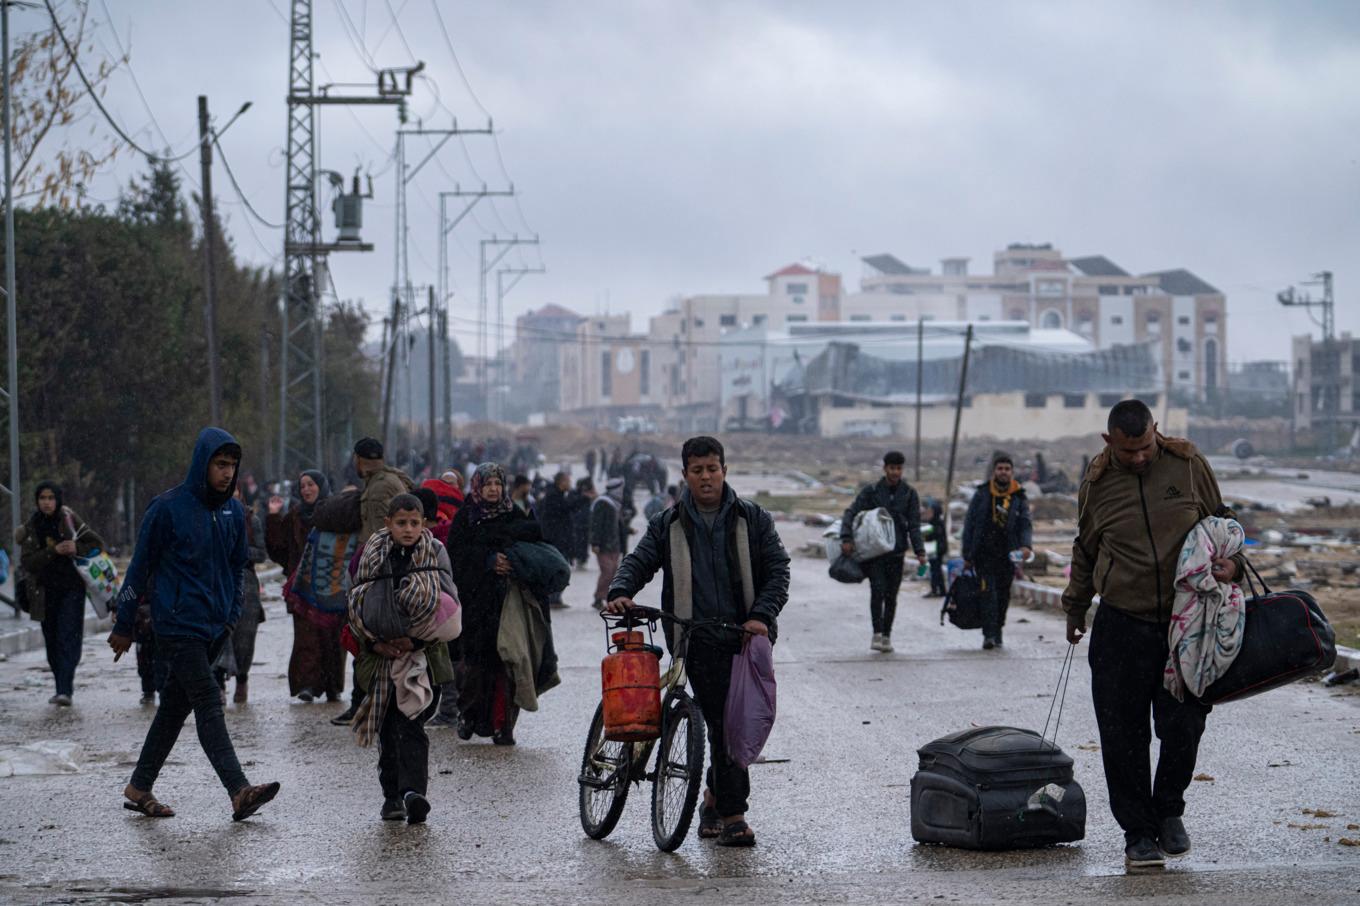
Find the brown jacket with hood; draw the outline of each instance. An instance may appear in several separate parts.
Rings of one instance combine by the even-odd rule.
[[[388,507],[393,498],[403,493],[408,493],[414,489],[415,485],[411,478],[397,468],[385,464],[366,476],[365,483],[360,500],[360,509],[362,524],[358,541],[361,546],[377,531],[384,527]]]
[[[1217,481],[1209,464],[1189,440],[1158,436],[1155,456],[1141,475],[1123,468],[1109,446],[1091,461],[1078,494],[1078,535],[1074,542],[1070,579],[1061,600],[1069,625],[1085,626],[1086,614],[1096,593],[1103,603],[1146,621],[1169,622],[1174,602],[1174,583],[1180,552],[1187,535],[1200,520],[1211,515],[1232,515],[1223,505]],[[1238,573],[1243,568],[1239,554]]]

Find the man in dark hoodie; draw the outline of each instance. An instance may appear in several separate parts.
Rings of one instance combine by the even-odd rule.
[[[790,560],[769,513],[750,501],[739,498],[727,483],[724,447],[713,437],[701,436],[687,439],[681,452],[686,487],[677,504],[654,517],[635,549],[622,562],[608,590],[607,612],[622,613],[634,605],[632,599],[660,569],[663,573],[662,610],[680,617],[739,624],[748,633],[777,638],[777,620],[789,596]],[[698,630],[689,637],[684,666],[708,728],[712,758],[700,821],[699,837],[714,838],[722,846],[752,846],[756,836],[745,820],[750,789],[749,773],[726,754],[724,721],[734,656],[741,651],[744,636],[736,631]],[[672,624],[666,623],[667,644],[674,646],[676,637]],[[688,568],[688,581],[675,582],[676,571]]]
[[[152,788],[190,712],[194,713],[200,743],[232,800],[233,820],[244,820],[277,795],[279,782],[251,786],[241,768],[226,728],[222,702],[211,668],[242,612],[242,579],[248,559],[244,507],[233,498],[242,449],[228,432],[211,426],[200,431],[184,483],[155,497],[144,515],[136,547],[117,601],[117,621],[108,642],[118,660],[132,645],[138,601],[149,591],[157,651],[168,669],[159,707],[126,790],[124,807],[151,817],[173,817],[175,812],[155,799]]]

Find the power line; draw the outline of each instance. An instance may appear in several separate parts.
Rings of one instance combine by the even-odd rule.
[[[431,0],[431,5],[435,14],[440,30],[457,72],[472,101],[484,115],[491,119],[491,115],[474,90],[461,63],[438,4],[438,0]],[[493,147],[502,175],[508,182],[510,178],[498,139],[492,132]],[[524,213],[517,196],[511,198],[526,229],[531,233],[535,232]]]
[[[213,133],[212,140],[219,153],[225,171],[234,190],[248,212],[263,225],[271,229],[284,229],[285,225],[274,223],[268,220],[256,210],[240,186],[231,167],[217,135]]]
[[[63,46],[89,97],[114,132],[130,147],[150,160],[155,161],[178,162],[198,152],[199,148],[198,143],[185,152],[177,156],[165,156],[153,153],[143,148],[129,136],[103,104],[80,64],[78,57],[67,38],[51,0],[43,1]]]

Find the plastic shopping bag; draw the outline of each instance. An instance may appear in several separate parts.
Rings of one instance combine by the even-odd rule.
[[[894,519],[883,506],[872,510],[863,511],[856,515],[854,523],[854,558],[862,562],[893,552],[896,544]]]
[[[841,520],[837,520],[824,530],[821,537],[825,550],[827,561],[834,562],[841,554]]]
[[[766,636],[753,635],[748,638],[740,653],[733,657],[730,687],[724,713],[725,746],[729,757],[744,770],[757,760],[772,730],[776,714],[776,690],[771,643]]]
[[[109,614],[109,606],[117,593],[117,571],[111,557],[96,548],[86,556],[76,556],[71,559],[85,586],[87,595],[97,616],[102,619]]]

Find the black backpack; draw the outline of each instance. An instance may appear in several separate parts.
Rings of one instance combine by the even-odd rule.
[[[985,580],[970,571],[965,571],[951,583],[941,608],[940,622],[943,626],[946,615],[952,624],[961,629],[968,630],[981,628],[983,624],[982,615],[982,599],[986,593]]]

